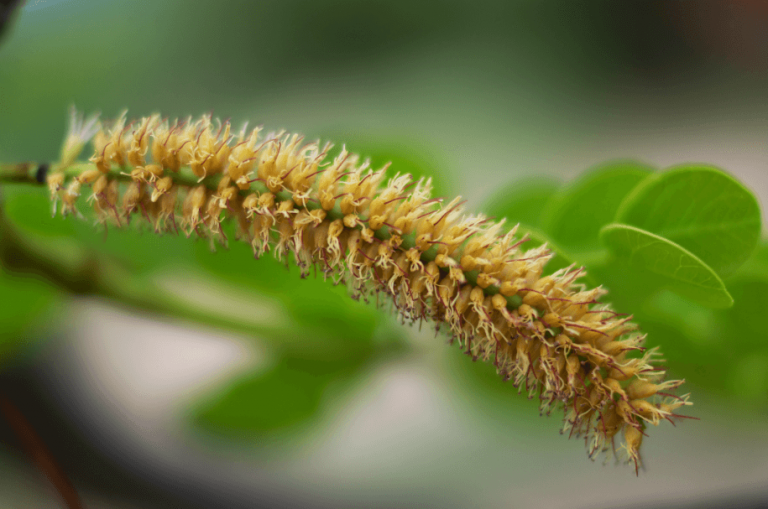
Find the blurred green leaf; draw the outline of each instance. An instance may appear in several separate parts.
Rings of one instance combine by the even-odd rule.
[[[768,300],[768,274],[757,277],[740,269],[729,286],[735,300],[734,306],[724,310],[712,310],[667,292],[659,293],[636,313],[636,319],[647,333],[652,344],[661,344],[664,355],[677,376],[683,377],[699,386],[718,393],[746,401],[764,404],[768,403],[768,380],[761,375],[768,369],[768,341],[765,336],[762,314]]]
[[[729,290],[736,302],[730,309],[714,310],[666,290],[659,290],[655,276],[629,266],[621,258],[601,267],[598,276],[604,281],[611,280],[609,298],[619,311],[631,312],[644,333],[648,334],[647,347],[659,346],[674,378],[683,378],[694,386],[725,397],[759,405],[768,404],[768,382],[764,386],[763,372],[768,366],[763,364],[768,354],[768,342],[764,333],[762,314],[768,302],[768,264],[762,255],[768,250],[768,245],[763,244],[753,257],[733,275],[729,282]]]
[[[653,167],[634,161],[612,161],[589,170],[577,179],[567,184],[554,194],[543,209],[541,220],[541,228],[563,247],[575,254],[600,250],[599,233],[603,226],[612,222],[617,210],[627,194],[641,181],[653,171]]]
[[[651,297],[663,289],[665,282],[662,277],[645,270],[630,262],[629,258],[615,256],[610,250],[606,249],[609,256],[599,263],[593,263],[588,266],[590,272],[595,279],[605,286],[608,292],[605,301],[613,304],[616,311],[633,314]]]
[[[75,233],[75,225],[73,220],[60,217],[61,216],[52,217],[52,205],[47,188],[25,184],[5,183],[2,188],[5,216],[10,220],[23,232],[37,235],[48,238],[74,237]]]
[[[727,386],[730,394],[735,396],[742,400],[752,403],[759,403],[763,405],[768,401],[768,352],[761,353],[744,356],[728,372]]]
[[[727,323],[725,327],[734,338],[741,349],[765,348],[768,352],[768,338],[766,334],[764,315],[768,301],[768,275],[759,278],[755,277],[738,278],[729,285],[731,293],[737,303],[727,314]]]
[[[326,362],[290,356],[281,358],[275,365],[265,371],[248,374],[230,384],[224,391],[212,396],[192,410],[193,422],[208,432],[240,439],[271,433],[298,431],[318,417],[331,386],[339,390],[349,387],[368,359],[368,355],[359,355],[354,358]]]
[[[0,268],[0,362],[16,353],[20,347],[26,346],[34,337],[29,335],[30,331],[58,299],[60,295],[57,289],[48,284],[33,277],[26,277],[8,273]]]
[[[556,179],[540,177],[535,177],[513,182],[494,194],[484,205],[483,210],[487,215],[499,219],[506,217],[510,226],[519,223],[535,228],[539,226],[542,213],[548,201],[562,184]]]
[[[701,260],[682,247],[669,240],[649,232],[631,226],[620,224],[611,224],[601,229],[601,238],[617,256],[626,258],[635,266],[662,277],[664,285],[674,292],[704,305],[716,308],[726,308],[733,305],[733,300],[719,276]]]
[[[512,184],[493,196],[483,208],[485,213],[498,219],[508,218],[508,227],[519,223],[519,237],[527,233],[530,239],[523,245],[523,249],[532,249],[546,243],[555,255],[545,267],[544,273],[549,274],[575,263],[580,263],[548,235],[537,226],[539,219],[548,199],[560,185],[556,180],[537,177]],[[594,283],[594,279],[589,282]]]
[[[747,260],[743,266],[739,268],[737,275],[749,275],[768,278],[768,240],[764,239],[758,246],[751,257]]]
[[[148,274],[157,271],[162,267],[193,263],[195,239],[188,239],[183,235],[157,235],[145,221],[134,220],[130,225],[124,224],[122,228],[111,227],[106,232],[104,226],[95,224],[94,215],[82,196],[79,202],[79,207],[86,218],[52,216],[51,211],[52,206],[47,189],[23,184],[3,185],[6,215],[20,232],[26,235],[45,240],[67,239],[114,257],[129,265],[133,273]]]
[[[758,203],[753,194],[739,182],[718,168],[701,165],[684,165],[649,177],[636,187],[626,198],[617,212],[616,222],[632,225],[670,240],[686,249],[698,257],[720,275],[725,276],[732,273],[749,258],[757,243],[761,232],[761,215]]]

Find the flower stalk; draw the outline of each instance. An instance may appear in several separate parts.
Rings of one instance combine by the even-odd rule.
[[[527,238],[482,215],[464,212],[460,197],[448,202],[430,197],[432,181],[399,174],[387,179],[386,167],[375,170],[345,148],[334,158],[328,156],[332,146],[280,131],[261,137],[260,127],[231,134],[231,126],[208,117],[171,122],[154,115],[128,124],[124,115],[95,132],[93,156],[86,162],[75,162],[74,148],[95,128],[93,122],[74,121],[61,160],[41,179],[41,167],[0,167],[0,179],[47,183],[57,212],[79,214],[83,194],[101,222],[121,227],[135,218],[151,225],[156,232],[185,233],[228,244],[222,221],[235,221],[236,239],[250,243],[256,258],[271,250],[278,259],[292,259],[305,278],[314,267],[336,283],[346,282],[354,299],[387,296],[403,319],[413,322],[428,320],[441,327],[473,358],[492,362],[503,379],[540,400],[542,412],[549,414],[556,406],[564,411],[563,433],[584,437],[590,458],[615,451],[615,440],[623,435],[622,449],[628,461],[640,466],[639,450],[647,425],[680,417],[675,410],[692,403],[672,392],[684,381],[665,381],[657,349],[644,349],[644,338],[628,316],[620,315],[598,301],[606,292],[577,283],[585,269],[572,266],[545,277],[542,270],[553,255],[545,246],[524,250]]]

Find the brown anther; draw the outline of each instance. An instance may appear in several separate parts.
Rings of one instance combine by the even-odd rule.
[[[457,299],[455,305],[455,311],[459,314],[463,314],[469,306],[470,300],[470,295],[474,287],[468,286],[464,286],[460,291]]]
[[[526,304],[519,305],[518,311],[522,317],[529,321],[536,317],[536,313],[530,305]]]
[[[458,283],[462,284],[466,283],[466,278],[464,274],[460,267],[456,266],[452,266],[449,270],[449,274],[452,279]]]

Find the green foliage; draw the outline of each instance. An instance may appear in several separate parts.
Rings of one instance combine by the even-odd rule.
[[[685,375],[687,380],[717,393],[755,404],[768,404],[768,344],[765,340],[765,334],[762,316],[768,293],[768,264],[762,264],[762,274],[745,270],[738,271],[728,283],[735,302],[733,307],[723,310],[712,310],[685,300],[669,292],[660,293],[647,301],[637,318],[645,331],[663,345],[665,356],[677,372]],[[768,251],[768,246],[763,245],[762,252]]]
[[[629,161],[601,165],[555,191],[546,199],[543,193],[525,207],[532,207],[536,228],[561,257],[586,266],[595,284],[602,284],[610,290],[609,299],[618,311],[631,312],[652,345],[660,345],[675,375],[716,393],[758,404],[768,404],[768,347],[761,321],[762,313],[768,303],[768,243],[753,251],[760,233],[760,212],[753,194],[721,170],[699,165],[680,167],[656,173],[647,166]],[[510,185],[489,200],[486,210],[515,222],[515,209],[525,200],[513,191],[526,189],[528,181]],[[481,388],[492,370],[481,366],[462,367],[462,362],[455,365],[467,379],[477,379]],[[729,274],[728,289],[721,278]]]
[[[36,329],[40,329],[40,322],[58,300],[61,292],[52,284],[34,275],[24,275],[8,272],[6,268],[0,265],[0,365],[31,343],[37,338]],[[4,207],[7,194],[5,189],[0,189],[0,207]],[[6,242],[4,228],[0,224],[0,243]]]
[[[526,217],[533,224],[521,224],[521,231],[531,231],[534,246],[546,240],[557,256],[547,270],[555,270],[574,261],[585,265],[598,275],[612,272],[612,266],[631,265],[633,271],[644,274],[638,289],[644,295],[667,288],[697,302],[713,307],[729,307],[732,300],[721,278],[732,273],[750,257],[760,235],[760,209],[754,196],[732,177],[718,169],[701,165],[683,166],[655,174],[650,166],[632,161],[616,161],[597,166],[574,181],[564,185],[545,200],[544,194],[553,188],[552,183],[530,181],[514,184],[491,199],[487,208],[492,214],[514,218],[522,202],[532,213]],[[532,201],[522,196],[529,188],[537,199]],[[613,281],[602,280],[610,288],[617,286]],[[614,224],[600,235],[601,229],[610,224]]]
[[[561,185],[560,181],[551,178],[539,177],[535,177],[514,182],[492,196],[485,205],[483,209],[490,217],[507,218],[511,225],[519,223],[525,227],[536,228],[540,226],[542,214],[548,202]]]
[[[696,302],[716,308],[726,308],[733,305],[733,299],[728,293],[723,282],[713,270],[694,255],[679,245],[669,240],[649,232],[630,226],[619,224],[610,224],[601,229],[601,238],[617,255],[625,257],[640,270],[645,270],[664,277],[664,283],[674,291]]]
[[[366,356],[357,356],[349,358],[340,357],[333,361],[324,362],[286,355],[267,370],[250,373],[234,381],[222,392],[215,394],[194,409],[192,414],[194,422],[207,431],[230,438],[258,437],[269,434],[274,435],[299,429],[315,420],[322,411],[324,400],[330,391],[342,389],[352,383],[365,364]]]
[[[212,251],[206,243],[199,242],[195,246],[193,257],[195,266],[202,268],[215,278],[223,280],[244,292],[251,292],[279,303],[292,327],[291,333],[281,338],[281,349],[285,349],[302,358],[313,358],[331,360],[349,350],[369,349],[372,335],[382,315],[371,307],[348,298],[346,286],[334,286],[320,275],[301,279],[297,268],[275,259],[269,254],[255,261],[250,245],[240,242],[232,242],[226,255]],[[226,226],[227,235],[235,235],[231,225]]]
[[[760,208],[754,195],[740,183],[722,171],[714,167],[698,165],[675,167],[647,178],[625,198],[616,216],[616,222],[631,225],[652,232],[673,242],[692,252],[721,276],[730,275],[749,258],[758,242],[761,231]]]
[[[0,364],[25,347],[36,337],[32,330],[39,326],[41,320],[57,301],[60,295],[59,291],[49,283],[30,277],[21,277],[7,273],[0,269],[0,294],[2,301],[0,308]]]
[[[612,218],[615,214],[625,196],[641,181],[653,171],[652,167],[633,161],[616,161],[595,167],[576,180],[564,186],[554,194],[543,211],[541,222],[542,229],[550,234],[560,245],[574,253],[586,253],[600,250],[599,233],[607,218]]]
[[[553,179],[536,177],[511,184],[492,197],[483,208],[484,212],[490,217],[507,218],[509,228],[519,223],[518,231],[520,235],[527,234],[529,239],[525,245],[525,249],[531,249],[542,245],[546,243],[549,249],[553,251],[554,256],[545,267],[545,273],[549,274],[575,263],[575,258],[556,242],[539,227],[542,215],[553,193],[560,187],[560,183]],[[588,276],[590,282],[595,282]]]

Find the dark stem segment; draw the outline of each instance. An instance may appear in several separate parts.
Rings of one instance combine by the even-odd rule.
[[[45,444],[35,432],[30,424],[21,412],[0,389],[0,412],[19,440],[23,448],[39,469],[48,479],[56,490],[67,508],[72,509],[83,509],[84,507],[74,487],[64,472],[59,466]]]
[[[48,164],[43,164],[39,165],[31,162],[23,162],[10,164],[4,163],[0,163],[0,181],[11,182],[44,183],[44,179],[43,181],[37,179],[38,168],[44,168],[44,171],[47,173]]]

